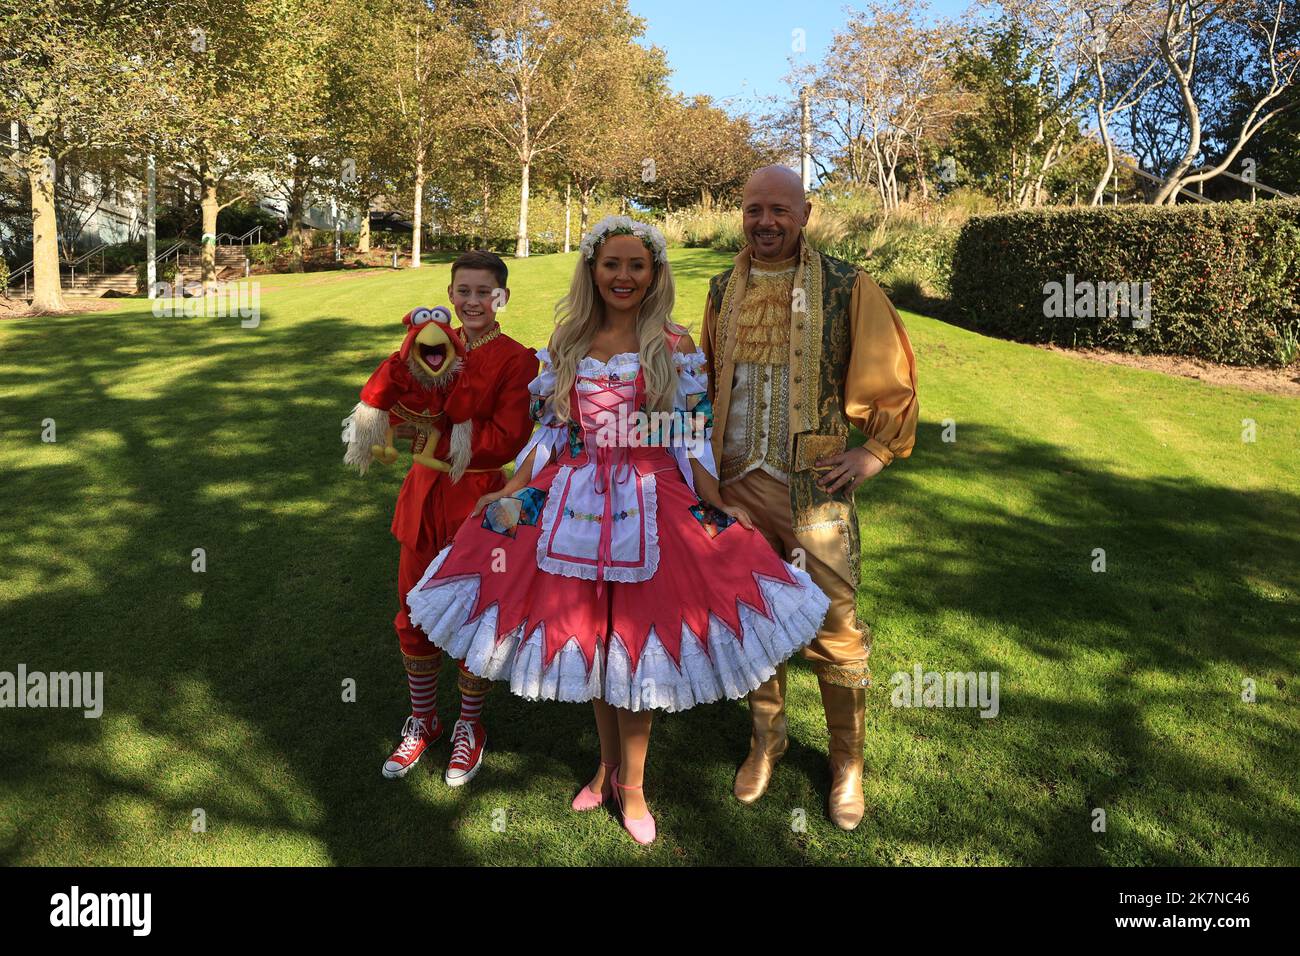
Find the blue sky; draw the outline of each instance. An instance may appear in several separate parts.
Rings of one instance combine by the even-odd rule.
[[[789,94],[781,78],[789,72],[795,29],[803,29],[807,52],[799,55],[809,62],[818,62],[833,34],[847,22],[846,4],[837,0],[629,0],[630,9],[647,21],[646,40],[666,50],[673,73],[669,81],[674,90],[689,94],[706,93],[721,101],[736,98],[734,104],[741,112],[752,108],[757,97]],[[930,0],[931,16],[955,16],[968,6],[969,0]],[[847,4],[848,8],[859,9],[860,4]]]

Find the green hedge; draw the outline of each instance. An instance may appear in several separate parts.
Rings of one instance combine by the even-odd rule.
[[[1286,345],[1300,333],[1300,202],[1269,202],[1165,207],[1138,206],[1020,211],[973,217],[963,227],[954,250],[951,298],[956,315],[973,329],[1023,341],[1099,347],[1142,354],[1179,354],[1230,364],[1285,364],[1294,354]],[[1107,291],[1105,315],[1089,315],[1089,289],[1096,293],[1099,283],[1122,284],[1138,293],[1126,315],[1116,315]],[[1140,307],[1147,292],[1149,326]],[[1072,281],[1075,294],[1070,304],[1064,291]]]

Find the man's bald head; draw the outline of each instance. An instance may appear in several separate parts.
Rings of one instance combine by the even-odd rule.
[[[769,165],[754,171],[746,182],[742,200],[743,228],[755,258],[761,261],[780,261],[793,256],[798,250],[799,240],[811,210],[811,205],[805,197],[800,176],[787,166]]]
[[[766,193],[777,192],[784,193],[793,206],[802,203],[805,198],[801,177],[792,168],[782,165],[767,165],[752,172],[746,183],[744,192],[747,196],[752,190]]]

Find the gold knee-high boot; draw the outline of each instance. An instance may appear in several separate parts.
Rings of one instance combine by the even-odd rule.
[[[819,681],[830,739],[829,752],[832,783],[828,803],[829,817],[840,829],[851,830],[856,828],[864,815],[865,805],[862,783],[864,759],[866,690],[862,688],[843,687]]]
[[[787,725],[784,709],[786,686],[786,666],[778,665],[775,675],[748,695],[752,724],[751,748],[749,755],[738,770],[734,784],[734,795],[740,802],[748,804],[755,802],[766,792],[776,763],[788,748]]]

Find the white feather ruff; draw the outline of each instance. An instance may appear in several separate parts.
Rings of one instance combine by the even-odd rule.
[[[345,438],[349,444],[343,461],[346,465],[356,468],[361,475],[365,475],[373,459],[371,445],[380,445],[384,443],[389,423],[389,415],[387,411],[369,406],[359,401],[348,417],[343,420]]]
[[[459,481],[468,467],[470,461],[472,449],[472,421],[468,420],[463,422],[455,424],[452,431],[450,446],[450,462],[451,466],[450,477],[453,482]]]

